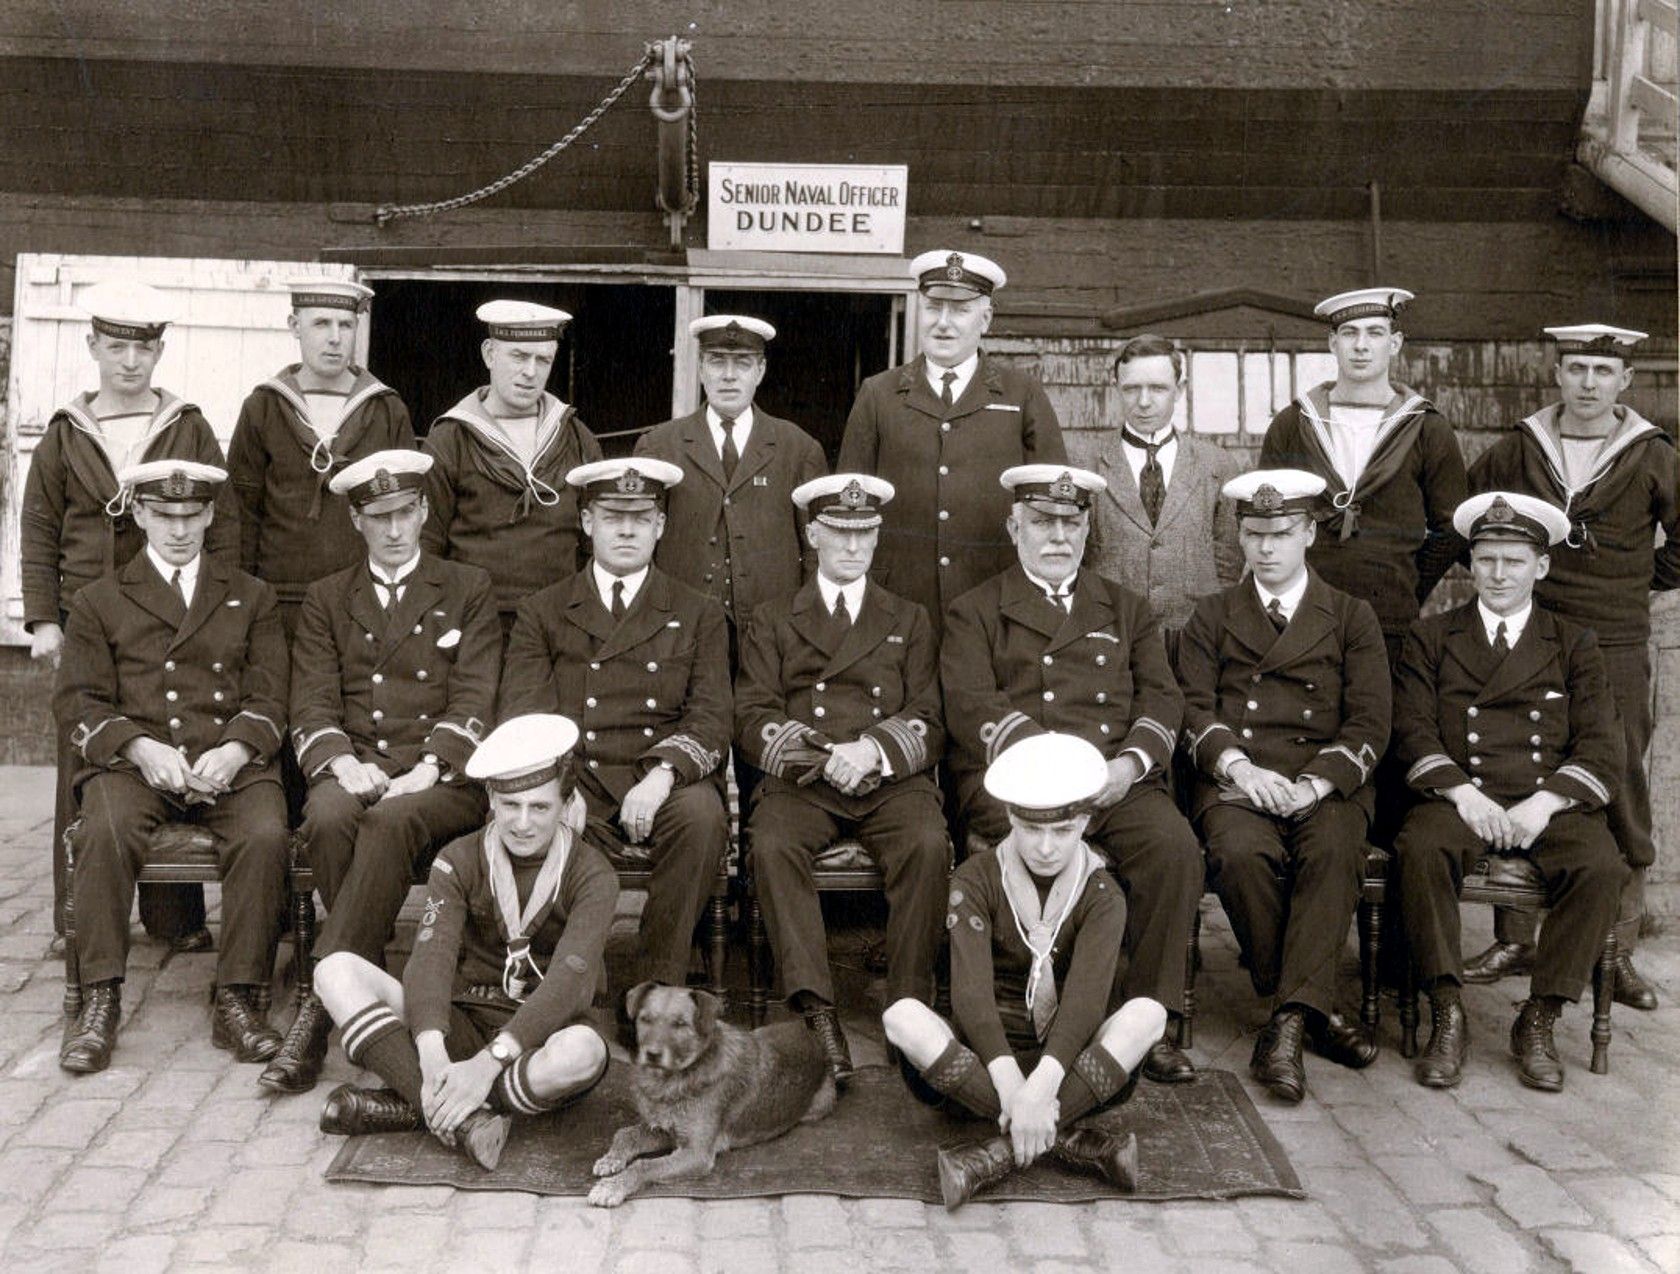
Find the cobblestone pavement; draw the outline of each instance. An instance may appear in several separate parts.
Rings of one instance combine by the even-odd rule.
[[[732,1202],[638,1200],[613,1213],[528,1194],[328,1185],[321,1176],[338,1146],[314,1126],[326,1088],[353,1074],[336,1050],[323,1087],[305,1098],[259,1097],[254,1072],[209,1046],[205,1002],[213,958],[201,955],[162,960],[160,947],[137,934],[125,990],[125,1025],[111,1070],[74,1078],[57,1069],[62,966],[45,955],[51,933],[47,843],[52,788],[49,770],[0,768],[0,1269],[31,1272],[250,1269],[325,1271],[537,1268],[863,1274],[878,1269],[1209,1271],[1376,1272],[1680,1271],[1680,955],[1676,936],[1651,940],[1640,956],[1666,1001],[1655,1015],[1616,1010],[1611,1075],[1588,1074],[1587,1012],[1566,1015],[1559,1044],[1570,1074],[1561,1097],[1521,1088],[1504,1050],[1516,984],[1471,989],[1472,1063],[1463,1085],[1447,1094],[1417,1088],[1398,1052],[1393,1002],[1386,1005],[1381,1059],[1357,1074],[1309,1058],[1309,1099],[1294,1109],[1255,1099],[1300,1172],[1311,1198],[1160,1205],[972,1205],[953,1215],[912,1202],[804,1196]],[[1236,965],[1231,934],[1216,910],[1208,913],[1195,1052],[1198,1062],[1243,1073],[1262,1014]],[[879,1033],[861,1008],[847,1017],[859,1061],[881,1060]],[[1466,942],[1486,941],[1486,909],[1471,909]]]

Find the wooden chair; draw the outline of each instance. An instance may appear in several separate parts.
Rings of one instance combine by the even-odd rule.
[[[729,868],[730,854],[726,852],[713,883],[702,925],[706,933],[701,948],[706,967],[707,989],[721,999],[727,999],[724,977],[728,944],[728,912],[732,883]],[[652,860],[648,846],[619,842],[617,848],[606,853],[616,872],[621,889],[648,891],[652,878]]]
[[[1504,907],[1523,912],[1537,913],[1547,909],[1547,895],[1543,878],[1532,860],[1520,856],[1488,855],[1477,861],[1464,879],[1460,892],[1461,901]],[[1614,924],[1606,932],[1593,976],[1593,1014],[1590,1035],[1592,1047],[1590,1070],[1596,1074],[1608,1073],[1608,1049],[1611,1037],[1611,1010],[1615,986],[1616,937]],[[1418,990],[1415,970],[1410,959],[1405,961],[1399,1000],[1402,1056],[1413,1058],[1420,1052],[1417,1038],[1419,1021]]]
[[[846,838],[834,842],[818,856],[814,864],[814,878],[818,894],[833,892],[873,892],[884,890],[884,876],[858,840]],[[749,995],[749,1020],[752,1027],[762,1025],[766,1017],[774,973],[767,934],[748,854],[743,860],[747,865],[744,880],[744,894],[748,915]]]

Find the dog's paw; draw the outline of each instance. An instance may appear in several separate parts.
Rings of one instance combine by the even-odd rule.
[[[597,1159],[592,1167],[592,1174],[597,1177],[608,1177],[622,1172],[628,1163],[627,1159],[617,1154],[610,1152]]]
[[[588,1195],[588,1203],[593,1206],[607,1208],[617,1207],[625,1201],[629,1194],[628,1183],[620,1176],[610,1176],[597,1181]]]

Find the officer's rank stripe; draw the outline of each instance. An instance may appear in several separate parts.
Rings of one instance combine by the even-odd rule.
[[[987,745],[987,758],[989,763],[993,760],[1007,747],[1011,735],[1032,719],[1019,710],[1011,710],[997,724],[996,730]]]
[[[920,769],[926,762],[926,751],[921,739],[907,723],[896,717],[881,721],[878,727],[900,750],[904,755],[907,763],[914,769]]]
[[[1427,755],[1419,759],[1406,774],[1407,782],[1415,784],[1421,775],[1438,768],[1455,766],[1456,764],[1449,755],[1439,753]]]
[[[1192,752],[1199,750],[1205,741],[1217,731],[1222,731],[1235,737],[1235,733],[1222,723],[1215,721],[1198,734],[1192,735],[1188,729],[1185,732],[1186,742]]]
[[[1133,729],[1145,729],[1153,733],[1162,740],[1169,752],[1174,748],[1176,741],[1172,733],[1161,723],[1146,716],[1140,716],[1133,724]]]
[[[347,733],[340,728],[328,726],[318,730],[306,736],[300,731],[293,732],[295,750],[301,760],[302,756],[317,742],[328,735],[339,735],[349,739]]]
[[[696,739],[686,734],[675,734],[668,737],[659,744],[658,749],[675,748],[688,757],[695,765],[701,775],[709,774],[717,765],[720,758],[720,753],[708,749]]]
[[[454,733],[466,739],[476,747],[482,740],[479,735],[470,728],[470,720],[468,727],[445,721],[439,721],[434,726],[434,730],[446,730]]]
[[[242,717],[248,717],[266,726],[274,735],[277,742],[283,740],[283,733],[280,727],[270,718],[262,714],[247,709],[240,712],[235,718]]]
[[[1347,758],[1354,766],[1359,773],[1362,781],[1367,776],[1368,766],[1361,756],[1356,754],[1343,744],[1332,744],[1320,750],[1319,755],[1329,755],[1339,753]]]
[[[814,732],[812,728],[800,722],[790,720],[777,727],[767,727],[766,732],[769,738],[763,754],[764,768],[767,772],[780,775],[784,764],[784,756],[788,748],[797,740]]]
[[[1601,803],[1608,804],[1610,799],[1608,789],[1591,773],[1579,765],[1569,763],[1559,767],[1555,774],[1559,777],[1571,779],[1590,790]]]

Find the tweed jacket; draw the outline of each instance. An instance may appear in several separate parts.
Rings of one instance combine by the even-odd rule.
[[[1624,742],[1595,634],[1536,605],[1514,647],[1501,659],[1489,644],[1476,601],[1417,622],[1409,632],[1398,671],[1395,728],[1397,751],[1412,786],[1425,793],[1469,783],[1507,806],[1543,789],[1578,802],[1590,810],[1606,806],[1615,794],[1624,763]]]
[[[1309,584],[1286,628],[1278,633],[1262,608],[1252,577],[1198,603],[1178,645],[1178,672],[1185,699],[1184,743],[1199,770],[1190,809],[1196,817],[1220,800],[1248,803],[1234,787],[1224,787],[1214,773],[1218,760],[1228,748],[1238,748],[1257,764],[1294,779],[1311,775],[1327,779],[1338,794],[1372,809],[1371,773],[1389,743],[1392,706],[1391,676],[1381,630],[1370,604],[1331,587],[1309,567]]]
[[[932,630],[924,610],[869,581],[860,611],[837,640],[815,578],[792,596],[764,604],[755,614],[743,651],[735,698],[736,743],[747,760],[766,774],[761,791],[791,792],[841,818],[860,819],[890,796],[914,787],[935,793],[930,771],[945,749]],[[863,738],[874,741],[890,765],[891,775],[871,792],[847,796],[820,778],[802,788],[788,762],[788,749],[795,743],[848,743]]]
[[[1199,599],[1237,582],[1245,565],[1238,541],[1234,504],[1221,495],[1223,485],[1242,471],[1233,453],[1188,433],[1179,433],[1171,474],[1157,520],[1151,523],[1116,430],[1107,435],[1094,467],[1107,481],[1107,490],[1095,498],[1085,565],[1145,596],[1158,622],[1165,628],[1182,628]]]
[[[144,736],[183,750],[190,764],[211,748],[233,740],[247,744],[254,756],[231,780],[236,790],[258,781],[279,782],[274,759],[285,729],[287,686],[286,646],[273,591],[266,583],[203,555],[192,600],[186,608],[143,551],[121,569],[86,586],[72,601],[53,708],[84,764],[75,779],[78,785],[103,770],[139,771],[120,753],[133,740]]]
[[[446,779],[456,780],[483,736],[495,704],[502,637],[486,572],[424,553],[389,616],[381,607],[366,560],[309,585],[293,637],[291,721],[295,751],[304,774],[313,777],[338,755],[352,755],[395,776],[412,768],[426,754],[437,756]]]
[[[637,439],[634,454],[664,460],[682,467],[684,478],[667,496],[667,530],[655,549],[655,563],[669,575],[721,603],[731,621],[744,627],[760,603],[792,595],[806,578],[807,555],[801,514],[790,500],[795,487],[828,471],[821,446],[797,425],[754,407],[752,427],[733,478],[725,480],[722,462],[708,426],[704,409],[658,425]]]

